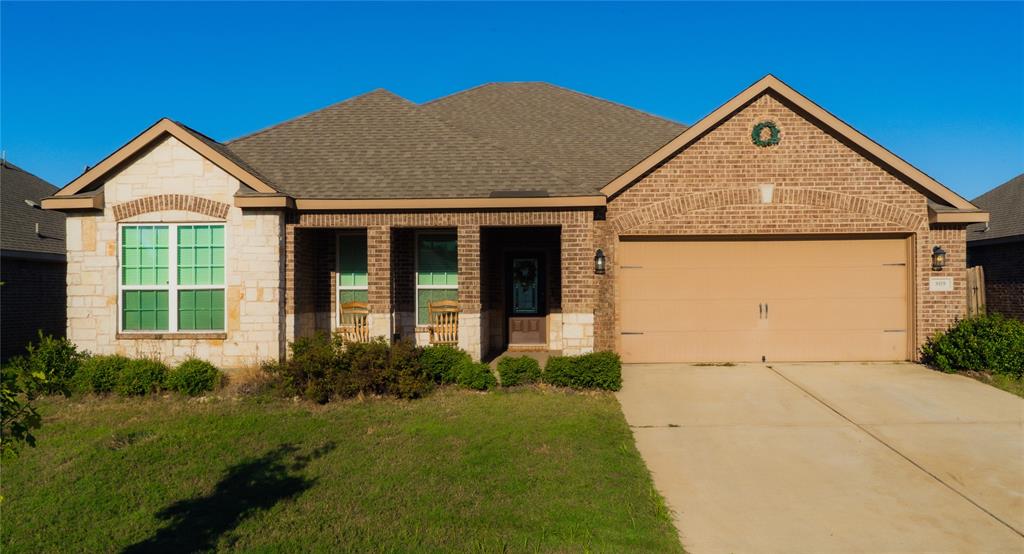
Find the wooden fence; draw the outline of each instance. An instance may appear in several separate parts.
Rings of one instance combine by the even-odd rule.
[[[983,315],[985,312],[985,284],[984,271],[982,266],[967,267],[967,314],[969,318],[978,315]]]

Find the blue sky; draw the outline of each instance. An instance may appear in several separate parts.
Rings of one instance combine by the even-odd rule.
[[[427,4],[253,3],[214,4],[4,3],[0,3],[0,144],[11,161],[61,186],[163,116],[178,119],[217,139],[226,140],[381,86],[418,103],[488,81],[544,80],[631,106],[691,124],[769,71],[927,173],[970,199],[1024,171],[1024,3],[790,4],[612,4]]]

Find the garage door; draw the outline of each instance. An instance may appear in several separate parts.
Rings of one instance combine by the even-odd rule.
[[[618,305],[621,355],[626,363],[671,362],[780,361],[906,360],[908,347],[907,238],[832,240],[704,240],[698,241],[622,240],[618,256]]]

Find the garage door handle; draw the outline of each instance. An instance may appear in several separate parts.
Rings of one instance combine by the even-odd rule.
[[[627,331],[623,331],[619,333],[622,335],[641,335],[645,333],[641,332]]]
[[[763,319],[764,317],[764,304],[759,304],[759,319]]]

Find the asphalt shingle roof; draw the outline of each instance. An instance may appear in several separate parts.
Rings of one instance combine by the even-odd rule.
[[[65,255],[65,215],[59,212],[41,209],[28,204],[26,200],[38,203],[43,198],[54,194],[58,188],[5,160],[0,165],[0,249],[51,254]],[[36,223],[38,223],[41,236],[36,234]]]
[[[600,188],[683,131],[686,127],[627,107],[543,83],[496,83],[471,89],[419,106],[384,90],[377,90],[223,144],[278,189],[296,197],[344,199],[407,198],[467,198],[497,196],[574,196],[598,194]]]
[[[1024,237],[1024,174],[1022,174],[972,200],[973,204],[990,213],[990,218],[987,231],[984,223],[968,226],[967,241],[987,240],[1017,236]]]

